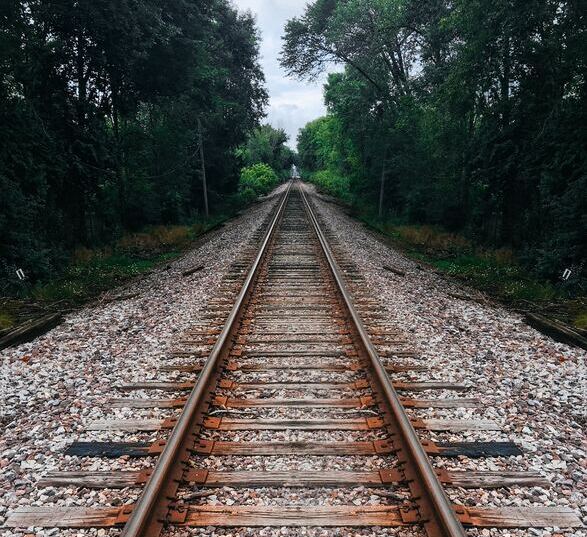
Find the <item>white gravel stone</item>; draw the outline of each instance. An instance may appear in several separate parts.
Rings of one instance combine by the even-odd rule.
[[[384,321],[366,320],[400,330],[406,340],[400,347],[417,351],[414,358],[391,358],[385,362],[429,366],[431,370],[395,374],[393,379],[408,381],[439,380],[467,383],[472,389],[462,394],[441,390],[401,394],[416,397],[477,397],[482,401],[478,409],[409,409],[413,418],[491,419],[501,425],[503,431],[447,432],[421,432],[421,437],[437,441],[512,440],[523,446],[524,456],[486,459],[434,459],[433,464],[456,470],[539,470],[552,482],[552,488],[514,488],[507,490],[448,490],[452,501],[466,505],[507,506],[557,505],[575,508],[587,520],[586,461],[584,425],[587,378],[584,352],[549,340],[524,324],[520,318],[477,293],[418,266],[327,201],[313,196],[313,203],[333,236],[339,240],[336,250],[354,262],[363,278],[359,295],[381,300]],[[180,364],[192,361],[169,357],[170,348],[181,348],[180,334],[200,320],[206,324],[204,306],[218,288],[223,275],[274,203],[260,204],[209,237],[207,242],[178,261],[129,286],[127,292],[141,292],[135,299],[88,307],[68,317],[65,324],[33,342],[4,352],[0,380],[8,393],[2,419],[7,428],[0,438],[0,525],[7,511],[19,505],[118,505],[136,500],[139,490],[38,489],[34,483],[48,470],[97,470],[143,468],[152,465],[154,459],[112,460],[66,457],[60,454],[72,440],[153,440],[167,434],[85,431],[90,422],[103,419],[162,419],[178,414],[176,409],[113,409],[95,404],[113,395],[113,385],[149,379],[183,381],[194,378],[190,373],[158,372],[159,363]],[[212,505],[373,505],[408,501],[409,495],[403,487],[384,488],[252,489],[205,490],[198,503]],[[305,457],[283,456],[261,457],[193,457],[192,465],[213,470],[372,470],[396,466],[395,457]],[[416,528],[283,528],[176,528],[165,532],[166,537],[259,536],[345,537],[382,536],[413,537],[424,535]],[[379,438],[382,432],[376,431],[206,431],[205,436],[216,440],[279,441],[353,441]],[[263,408],[217,411],[222,416],[305,419],[367,416],[370,410]],[[236,372],[231,378],[240,382],[260,382],[274,379],[313,382],[350,382],[362,377],[356,372],[280,372]],[[353,397],[364,393],[351,390],[290,390],[268,388],[224,393],[232,397]],[[585,530],[482,530],[467,530],[470,536],[529,537],[587,537]],[[118,530],[45,530],[33,535],[95,536],[120,535]],[[186,394],[141,389],[119,397],[180,397]],[[181,271],[200,263],[207,269],[188,278],[181,278]],[[381,269],[386,264],[407,271],[404,279]],[[454,299],[449,293],[480,297],[479,301]],[[202,489],[182,487],[182,496],[197,495]],[[0,537],[26,534],[0,528]],[[390,352],[400,346],[379,346]]]
[[[400,380],[443,380],[468,383],[472,390],[463,394],[445,391],[402,393],[416,397],[475,397],[480,399],[479,409],[409,409],[410,416],[424,418],[464,418],[493,419],[503,427],[503,432],[443,433],[422,432],[420,436],[440,441],[507,440],[517,442],[525,453],[520,457],[477,459],[432,459],[435,465],[460,470],[538,470],[553,484],[550,489],[449,490],[452,500],[463,504],[500,505],[554,505],[572,507],[587,522],[587,441],[585,433],[587,419],[587,353],[580,349],[556,342],[526,325],[520,316],[494,303],[477,291],[422,267],[397,250],[388,246],[382,238],[345,214],[338,205],[315,193],[313,187],[306,186],[321,220],[337,243],[335,251],[353,261],[363,278],[361,292],[371,297],[378,297],[384,308],[385,323],[402,330],[409,340],[408,348],[416,351],[417,359],[398,358],[395,363],[425,365],[432,369],[428,372],[394,374]],[[587,530],[518,530],[474,529],[467,532],[476,536],[587,536]],[[394,266],[406,272],[405,278],[384,270],[382,266]],[[479,300],[457,300],[449,294],[468,295]]]
[[[130,470],[152,466],[153,458],[111,460],[63,456],[62,452],[72,441],[85,440],[152,441],[168,433],[126,433],[86,431],[86,426],[94,420],[134,418],[166,418],[177,411],[152,409],[146,410],[112,409],[103,403],[110,397],[172,397],[186,394],[146,390],[116,393],[113,387],[125,383],[152,379],[163,380],[186,380],[194,376],[157,371],[159,366],[166,359],[182,333],[199,321],[205,321],[206,304],[219,290],[220,285],[232,262],[239,258],[274,207],[281,187],[271,197],[199,240],[199,244],[179,259],[107,294],[113,296],[140,293],[136,298],[110,302],[99,300],[67,316],[63,324],[31,342],[1,352],[0,389],[2,394],[0,448],[0,526],[9,512],[18,506],[77,505],[92,507],[118,505],[136,500],[140,490],[94,490],[69,488],[41,489],[35,483],[49,470]],[[69,530],[39,529],[33,535],[119,535],[119,530],[111,529]],[[0,527],[2,537],[24,535],[28,533]],[[196,265],[204,265],[204,270],[183,278],[182,272]]]

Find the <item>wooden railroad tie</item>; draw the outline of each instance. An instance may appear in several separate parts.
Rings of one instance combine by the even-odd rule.
[[[174,525],[193,527],[264,527],[268,526],[313,527],[367,527],[371,526],[392,527],[412,525],[418,523],[417,511],[404,509],[394,506],[262,506],[207,506],[176,505],[170,512],[167,521]],[[584,525],[572,509],[564,507],[516,507],[494,508],[454,506],[459,519],[465,526],[502,528],[543,527],[576,528]],[[76,507],[22,507],[12,512],[5,523],[5,527],[47,527],[72,528],[121,526],[127,521],[133,509],[132,504],[123,507],[101,508],[96,509]]]

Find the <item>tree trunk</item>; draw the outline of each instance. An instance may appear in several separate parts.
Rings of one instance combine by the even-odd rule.
[[[83,30],[79,28],[77,38],[76,73],[78,89],[77,111],[79,127],[83,131],[85,127],[86,106],[87,96],[87,80],[85,72],[85,46],[83,34]]]
[[[207,182],[205,164],[205,158],[203,144],[203,140],[202,125],[199,116],[197,120],[198,124],[199,150],[200,156],[202,181],[204,201],[205,213],[206,218],[210,217],[209,216],[208,196],[207,189]]]
[[[379,209],[378,213],[380,220],[383,216],[383,210],[384,192],[385,188],[386,166],[386,158],[384,158],[383,161],[381,177],[380,182],[379,205]]]
[[[504,129],[508,127],[510,115],[510,90],[511,68],[511,56],[510,51],[511,41],[509,36],[504,37],[503,54],[503,61],[502,78],[500,86],[500,94],[502,109],[502,120]]]

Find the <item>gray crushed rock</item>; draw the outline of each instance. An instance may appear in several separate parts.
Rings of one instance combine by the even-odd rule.
[[[446,391],[406,392],[401,395],[417,397],[475,397],[481,400],[478,409],[416,409],[407,411],[412,417],[486,419],[496,421],[502,428],[501,432],[465,432],[461,433],[423,432],[420,437],[440,441],[502,440],[518,442],[524,452],[523,456],[503,458],[445,460],[433,457],[433,464],[459,470],[532,470],[541,472],[552,484],[551,488],[519,488],[492,490],[449,490],[450,497],[456,503],[492,506],[564,506],[574,509],[587,525],[587,439],[585,433],[587,418],[587,353],[580,349],[556,342],[525,324],[519,315],[495,304],[480,293],[423,267],[388,245],[374,233],[347,215],[338,207],[306,185],[314,207],[331,235],[338,240],[338,251],[355,263],[358,271],[365,279],[361,284],[366,295],[379,298],[387,324],[400,329],[409,340],[408,348],[416,351],[418,359],[397,358],[397,363],[423,365],[432,368],[429,372],[393,374],[402,380],[443,380],[468,383],[472,389],[462,394]],[[497,536],[586,537],[586,529],[562,530],[555,528],[522,530],[468,529],[468,535],[488,537]],[[382,266],[392,266],[406,272],[405,278],[384,270]],[[473,300],[458,299],[451,295],[470,296]]]
[[[96,507],[122,504],[136,500],[140,490],[98,490],[37,487],[36,483],[47,471],[78,470],[133,470],[152,466],[154,459],[96,459],[65,456],[62,452],[72,441],[85,440],[153,441],[166,435],[159,433],[132,433],[86,431],[86,426],[95,420],[133,418],[164,418],[173,415],[175,411],[153,409],[145,410],[112,409],[104,402],[111,397],[172,397],[186,395],[155,390],[116,392],[113,387],[125,383],[151,379],[186,380],[190,375],[159,372],[160,364],[174,362],[167,359],[182,333],[199,321],[206,322],[206,303],[219,291],[222,278],[228,271],[231,263],[239,257],[276,204],[281,187],[268,198],[206,236],[196,247],[177,260],[155,270],[150,274],[108,294],[112,296],[139,294],[133,298],[115,301],[99,300],[67,316],[63,324],[31,342],[0,352],[0,391],[2,395],[0,418],[3,428],[0,434],[0,526],[9,512],[20,506],[75,506]],[[103,529],[73,530],[38,529],[33,535],[86,536],[118,535],[120,531]],[[30,534],[0,527],[0,535],[6,537]],[[184,278],[182,272],[197,265],[204,265],[205,269]]]

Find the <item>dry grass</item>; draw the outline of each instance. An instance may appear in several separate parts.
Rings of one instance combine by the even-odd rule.
[[[490,261],[499,265],[513,265],[517,263],[514,251],[508,248],[501,248],[496,250],[486,250],[478,251],[478,256],[488,261]]]
[[[116,249],[131,255],[141,255],[147,252],[153,253],[154,252],[166,251],[172,248],[180,249],[185,247],[190,241],[192,237],[192,231],[190,227],[186,226],[157,226],[145,232],[125,234],[116,244]]]
[[[13,327],[15,323],[13,316],[6,312],[0,312],[0,330],[5,330],[9,329]]]
[[[74,251],[70,265],[60,279],[44,284],[38,284],[31,292],[32,296],[41,301],[52,301],[59,300],[82,301],[86,298],[113,287],[132,277],[139,275],[149,270],[159,262],[175,258],[182,251],[187,248],[195,236],[205,230],[205,224],[191,226],[157,226],[141,232],[124,234],[114,245],[93,249],[79,247]]]
[[[109,247],[96,249],[91,249],[84,247],[79,247],[72,253],[71,265],[85,265],[96,261],[112,255],[112,248]]]
[[[587,312],[584,312],[575,317],[574,322],[575,327],[576,327],[582,330],[587,330]]]
[[[472,247],[471,242],[459,235],[440,230],[431,226],[396,226],[394,229],[399,235],[401,239],[416,246],[437,251],[456,252],[460,252],[464,250],[470,250]]]
[[[205,231],[206,225],[198,223],[191,227],[187,226],[157,226],[141,232],[131,233],[125,233],[113,246],[91,249],[84,247],[77,248],[72,255],[72,265],[86,265],[104,260],[114,255],[126,255],[140,258],[151,257],[172,250],[183,250],[194,237]]]

